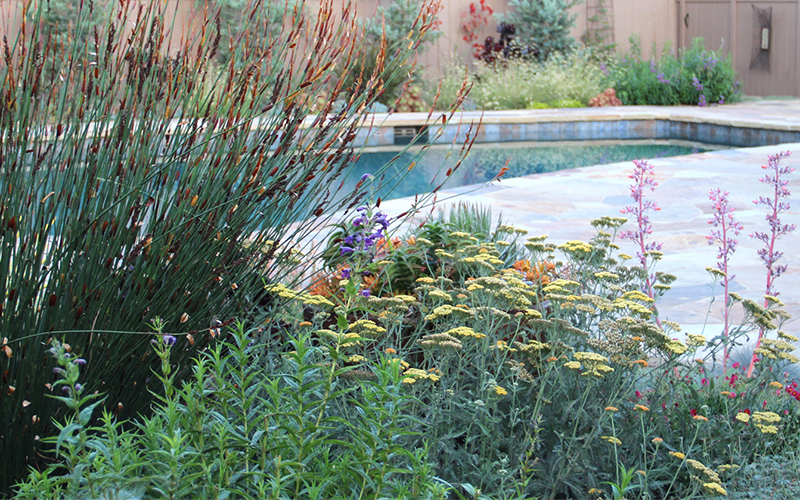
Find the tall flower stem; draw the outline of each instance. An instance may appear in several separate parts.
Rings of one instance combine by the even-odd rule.
[[[770,229],[768,233],[753,232],[750,237],[763,242],[766,246],[757,252],[767,270],[765,295],[778,297],[779,293],[774,288],[774,281],[787,269],[787,265],[776,265],[777,261],[782,257],[783,253],[776,250],[775,245],[780,237],[795,230],[796,226],[792,224],[781,224],[780,214],[790,208],[790,204],[780,200],[784,198],[788,198],[791,194],[788,188],[788,182],[780,177],[791,174],[795,169],[787,166],[781,167],[780,161],[790,156],[791,152],[787,151],[768,156],[768,164],[761,167],[768,171],[759,181],[772,187],[773,192],[771,198],[759,197],[753,204],[766,206],[769,211],[765,218]],[[746,374],[751,378],[757,358],[754,351]],[[759,348],[765,330],[761,327],[755,348]],[[769,307],[769,301],[765,298],[764,306]]]
[[[634,214],[638,228],[620,233],[621,239],[629,239],[638,245],[638,257],[646,277],[644,291],[651,299],[655,300],[655,295],[653,289],[656,277],[651,271],[648,261],[648,257],[651,253],[660,251],[662,244],[657,242],[646,242],[647,238],[652,234],[652,228],[647,212],[652,210],[657,211],[661,209],[656,202],[644,199],[644,192],[646,188],[653,192],[658,184],[654,179],[654,171],[653,166],[643,160],[636,160],[634,172],[629,177],[633,179],[634,183],[630,185],[631,196],[636,204],[632,206],[628,206],[620,211],[624,214]],[[660,321],[656,314],[656,322],[660,327]]]
[[[728,206],[728,192],[718,189],[710,191],[709,196],[714,212],[713,218],[709,221],[716,229],[711,231],[711,235],[707,237],[710,245],[718,241],[720,244],[717,255],[717,267],[723,274],[722,278],[724,289],[724,306],[723,313],[724,317],[723,332],[724,339],[723,352],[723,372],[726,368],[729,357],[729,347],[728,343],[730,326],[730,313],[729,286],[735,276],[729,275],[728,270],[729,258],[735,251],[738,241],[734,237],[741,233],[742,225],[734,219],[733,214],[734,209]]]

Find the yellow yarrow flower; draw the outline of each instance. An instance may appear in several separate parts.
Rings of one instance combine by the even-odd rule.
[[[724,496],[727,496],[727,492],[720,484],[712,482],[708,482],[710,483],[704,483],[703,485],[706,489],[715,493],[717,493]]]
[[[638,404],[634,406],[634,409],[637,410],[646,412],[649,411],[649,408],[643,405]]]
[[[764,434],[776,434],[778,431],[777,427],[772,425],[764,425],[756,424],[756,427]]]
[[[748,413],[738,413],[735,418],[738,421],[744,423],[748,423],[750,420],[750,415],[746,414]]]
[[[496,394],[501,396],[506,395],[508,394],[507,390],[502,387],[498,386],[497,385],[494,389]]]
[[[677,459],[682,460],[686,457],[685,456],[683,453],[679,452],[672,452],[672,451],[668,453],[670,455]]]
[[[601,436],[601,439],[606,441],[617,445],[621,445],[622,443],[618,438],[611,436]]]

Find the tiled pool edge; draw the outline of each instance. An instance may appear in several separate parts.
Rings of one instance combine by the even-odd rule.
[[[735,106],[709,110],[701,108],[660,108],[632,106],[621,108],[531,111],[467,112],[456,114],[447,126],[440,125],[441,114],[428,115],[415,113],[389,115],[372,121],[381,125],[362,128],[356,140],[356,146],[395,146],[395,129],[419,128],[428,123],[427,132],[430,144],[446,144],[462,142],[468,133],[475,138],[476,143],[530,141],[640,140],[688,140],[734,147],[751,147],[800,142],[800,116],[795,120],[776,120],[769,117],[760,121],[757,116],[744,119],[736,114]],[[470,125],[480,123],[480,130],[470,130]]]

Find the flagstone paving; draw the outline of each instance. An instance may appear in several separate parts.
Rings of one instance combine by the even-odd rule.
[[[784,164],[800,169],[800,143],[722,150],[684,156],[651,160],[660,186],[646,197],[659,203],[661,210],[651,214],[652,240],[662,242],[664,257],[656,269],[679,276],[672,288],[658,304],[660,317],[681,323],[687,331],[716,335],[722,320],[721,289],[712,291],[706,268],[716,264],[716,245],[708,244],[712,207],[708,197],[709,190],[719,188],[730,193],[730,205],[736,209],[735,216],[744,226],[736,253],[731,257],[730,268],[735,276],[732,289],[747,299],[762,300],[766,278],[765,268],[756,252],[763,244],[747,236],[754,231],[768,231],[765,207],[755,205],[752,200],[772,194],[770,186],[759,182],[768,155],[784,151],[795,152]],[[495,215],[502,213],[503,220],[528,230],[532,235],[547,234],[550,241],[556,244],[575,239],[587,240],[595,234],[589,221],[604,215],[620,216],[620,210],[630,203],[631,163],[617,163],[507,179],[485,187],[469,186],[440,191],[439,199],[461,194],[444,205],[460,201],[490,206]],[[616,108],[607,113],[670,112],[703,120],[742,121],[749,126],[761,122],[768,126],[800,131],[800,100],[766,101],[708,108],[689,107],[661,108],[644,107]],[[777,249],[784,253],[781,262],[789,268],[775,283],[786,309],[793,317],[784,330],[797,335],[800,331],[800,236],[800,230],[779,239]],[[781,215],[781,223],[800,225],[800,170],[787,178],[794,197],[789,199],[792,208]],[[380,208],[392,216],[407,210],[412,200],[404,198],[384,202]],[[618,240],[623,252],[635,255],[633,243]],[[493,113],[484,120],[496,118]]]

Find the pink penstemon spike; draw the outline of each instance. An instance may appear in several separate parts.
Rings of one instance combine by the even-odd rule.
[[[777,251],[775,247],[776,241],[782,236],[795,230],[796,226],[792,224],[782,224],[780,220],[780,214],[790,209],[790,203],[781,200],[792,195],[788,188],[788,182],[781,177],[791,174],[795,169],[787,166],[781,167],[780,161],[791,156],[791,152],[787,151],[768,156],[768,164],[761,167],[768,171],[759,181],[772,187],[773,191],[771,198],[759,197],[754,203],[768,208],[768,213],[765,218],[769,227],[769,232],[762,233],[758,232],[751,233],[750,237],[763,242],[765,247],[758,250],[758,254],[767,269],[767,276],[765,294],[778,297],[779,293],[774,289],[774,282],[786,269],[787,265],[776,265],[777,261],[782,257],[782,252]],[[755,351],[746,373],[748,377],[752,376],[757,357]],[[755,348],[759,348],[764,332],[763,327],[759,332]],[[765,307],[769,307],[769,301],[765,299]]]
[[[637,255],[646,275],[645,292],[651,299],[655,299],[653,288],[656,277],[648,268],[647,253],[651,251],[660,251],[662,244],[658,242],[646,243],[647,239],[652,232],[652,228],[647,212],[661,210],[656,201],[644,200],[644,192],[646,188],[653,192],[658,184],[654,179],[654,168],[645,160],[634,160],[635,168],[633,173],[629,177],[633,179],[634,183],[630,185],[631,196],[636,205],[628,206],[620,211],[624,214],[631,214],[635,216],[637,227],[633,230],[620,232],[620,238],[632,240],[639,247]],[[656,315],[656,322],[660,325],[660,321]]]
[[[719,242],[717,257],[717,268],[723,273],[724,299],[724,321],[723,334],[726,341],[723,348],[723,373],[726,369],[729,356],[729,348],[727,342],[729,336],[730,322],[729,284],[736,277],[729,274],[728,269],[729,258],[735,252],[738,241],[735,237],[739,235],[743,228],[741,224],[735,220],[733,215],[734,209],[728,206],[728,192],[717,189],[709,192],[709,198],[712,202],[714,213],[712,219],[708,221],[716,229],[712,229],[710,236],[706,236],[710,244]]]

